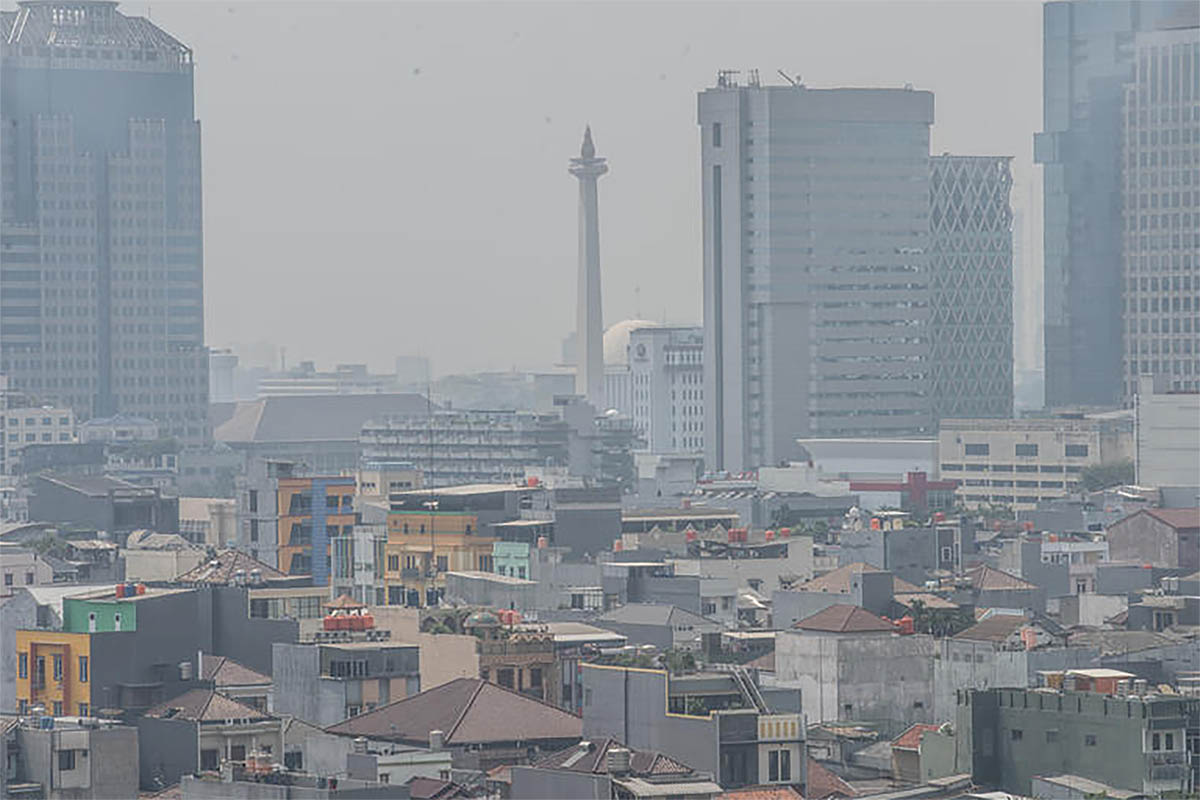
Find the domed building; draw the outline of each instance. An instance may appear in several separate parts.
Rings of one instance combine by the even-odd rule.
[[[628,368],[629,362],[628,348],[632,331],[637,329],[662,327],[661,323],[637,319],[630,319],[615,323],[606,330],[603,336],[603,350],[605,366],[605,386],[606,408],[598,411],[614,409],[625,415],[632,415],[632,385]]]

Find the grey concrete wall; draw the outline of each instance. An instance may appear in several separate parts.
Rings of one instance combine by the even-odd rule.
[[[719,767],[719,748],[715,719],[666,714],[667,689],[665,673],[654,671],[638,671],[585,665],[583,671],[584,692],[583,735],[585,739],[612,736],[634,748],[660,751],[678,759],[694,769],[716,775]]]
[[[838,706],[842,718],[881,724],[889,736],[897,736],[913,723],[934,721],[933,674],[934,639],[930,636],[922,634],[903,636],[889,634],[880,636],[839,635],[837,672],[838,690]]]
[[[408,787],[388,785],[364,785],[363,782],[340,778],[336,789],[240,781],[235,783],[215,780],[202,780],[187,775],[181,782],[184,800],[408,800],[411,796]]]
[[[696,614],[701,614],[700,579],[695,576],[676,576],[668,577],[630,578],[627,587],[628,603],[650,603],[662,605],[673,605]]]
[[[139,733],[136,728],[123,726],[92,731],[88,741],[92,788],[88,796],[98,798],[116,798],[135,797],[139,780]]]
[[[16,735],[19,748],[17,774],[30,781],[42,783],[43,787],[55,787],[47,796],[64,800],[83,800],[87,798],[111,799],[136,797],[138,792],[138,730],[132,727],[118,726],[113,728],[82,731],[18,729]],[[76,788],[61,787],[57,751],[65,733],[86,743],[69,749],[88,749],[86,759],[77,753],[75,770],[72,774]],[[86,786],[80,786],[79,770],[88,770]]]
[[[1145,568],[1139,563],[1122,563],[1096,564],[1095,587],[1097,594],[1114,595],[1124,595],[1143,589],[1151,588],[1156,585],[1158,570]]]
[[[958,689],[986,689],[1005,686],[1012,687],[1024,687],[1029,685],[1028,657],[1025,651],[999,651],[991,643],[965,640],[944,639],[937,642],[937,657],[933,663],[934,702],[932,722],[952,722],[955,718]]]
[[[621,529],[620,499],[616,493],[603,490],[591,490],[601,496],[600,501],[610,504],[603,508],[575,508],[568,504],[556,504],[554,511],[555,532],[554,537],[556,546],[570,548],[572,558],[579,559],[611,548],[613,541],[620,537]],[[556,497],[563,491],[557,490]]]
[[[190,774],[198,770],[198,729],[195,722],[181,719],[161,719],[141,717],[137,723],[139,747],[140,785],[143,790],[161,789],[177,783],[183,774]]]
[[[30,519],[43,522],[68,523],[109,531],[113,530],[113,508],[107,497],[100,498],[87,496],[51,481],[36,477],[33,484],[33,492],[28,501]]]
[[[866,563],[879,568],[884,568],[885,564],[884,531],[866,529],[857,531],[843,531],[840,537],[841,548],[838,555],[838,563],[839,567],[858,562]]]
[[[1041,559],[1041,541],[1021,541],[1020,546],[1020,558],[1021,562],[1019,576],[1041,588],[1049,598],[1068,596],[1072,593],[1069,574],[1069,564],[1059,564],[1043,563]]]
[[[15,687],[17,672],[16,640],[15,633],[18,629],[36,628],[37,620],[37,602],[29,592],[24,589],[17,589],[0,606],[0,708],[7,712],[15,710],[17,706]]]
[[[276,642],[297,642],[299,637],[299,623],[294,620],[274,620],[249,617],[248,590],[244,588],[219,586],[212,589],[212,611],[213,627],[211,652],[229,657],[250,668],[268,675],[272,673],[272,645]]]
[[[274,713],[295,716],[312,724],[324,727],[335,724],[345,719],[346,695],[346,681],[320,677],[320,655],[319,648],[308,645],[276,643],[273,648]]]
[[[1183,643],[1147,649],[1129,653],[1098,657],[1098,666],[1125,670],[1152,681],[1174,683],[1181,673],[1200,671],[1200,648],[1191,641]]]
[[[512,770],[512,782],[511,797],[526,800],[562,800],[562,798],[576,798],[580,800],[609,800],[613,795],[612,781],[608,776],[576,773],[558,770],[548,770],[525,766],[514,766]]]

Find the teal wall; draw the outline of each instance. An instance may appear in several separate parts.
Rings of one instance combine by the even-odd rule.
[[[501,542],[493,543],[494,570],[497,574],[528,578],[530,574],[530,547],[528,543],[522,542]]]
[[[137,617],[136,602],[117,600],[91,600],[75,598],[63,598],[63,631],[82,633],[89,633],[89,614],[94,613],[96,617],[95,632],[116,631],[115,616],[121,614],[121,631],[131,631],[136,630]]]

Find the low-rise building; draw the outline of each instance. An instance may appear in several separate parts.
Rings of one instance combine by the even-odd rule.
[[[277,713],[296,716],[315,725],[328,726],[416,694],[420,691],[419,645],[369,640],[308,644],[276,643],[273,649],[274,708]]]
[[[0,544],[0,573],[3,577],[0,586],[0,593],[10,593],[17,587],[49,585],[54,582],[54,569],[47,561],[32,550],[26,549],[14,544]]]
[[[583,735],[588,742],[608,737],[618,738],[631,748],[658,751],[711,775],[725,789],[761,784],[805,786],[806,778],[805,726],[795,691],[773,692],[761,689],[744,673],[671,677],[665,671],[594,664],[584,664]]]
[[[480,676],[512,691],[561,707],[560,681],[555,680],[556,653],[553,637],[550,633],[531,626],[519,628],[504,626],[496,614],[485,608],[471,614],[464,623],[465,630],[478,638]]]
[[[183,776],[205,771],[216,772],[227,762],[244,764],[257,757],[275,760],[283,753],[283,723],[281,719],[238,702],[211,689],[194,689],[148,709],[138,720],[141,785],[146,788],[173,785]]]
[[[1168,391],[1155,385],[1154,377],[1140,377],[1135,402],[1136,436],[1135,479],[1138,485],[1160,487],[1178,487],[1190,491],[1192,498],[1200,487],[1200,462],[1194,456],[1200,449],[1200,393],[1193,391]]]
[[[713,800],[723,791],[710,777],[662,753],[628,749],[610,736],[597,741],[584,741],[556,753],[549,754],[528,766],[519,766],[512,769],[512,796],[534,800],[557,800],[568,797],[627,798],[672,797],[681,800]]]
[[[249,668],[226,656],[206,655],[200,652],[198,674],[203,681],[211,681],[215,690],[224,696],[264,713],[272,711],[273,680],[271,676]]]
[[[138,792],[139,737],[137,728],[108,721],[71,719],[42,716],[19,720],[14,718],[0,719],[0,744],[4,749],[5,757],[0,776],[0,796],[16,798],[26,797],[47,800],[76,800],[136,797]]]
[[[0,415],[0,470],[2,474],[17,474],[22,471],[22,452],[25,447],[32,445],[69,444],[78,440],[73,409],[46,406],[42,407],[5,408]]]
[[[1150,794],[1190,791],[1195,779],[1188,757],[1188,731],[1200,731],[1200,699],[1173,695],[1116,695],[1048,689],[995,688],[986,690],[962,690],[958,697],[956,732],[958,760],[962,767],[969,765],[975,783],[1018,794],[1030,795],[1034,777],[1061,773],[1079,774],[1119,789]]]
[[[1200,569],[1200,507],[1172,509],[1143,509],[1110,526],[1107,531],[1107,536],[1110,558],[1115,562],[1130,561],[1189,571]]]
[[[32,478],[29,502],[29,517],[36,520],[107,532],[119,543],[132,530],[176,531],[179,525],[178,498],[165,494],[157,488],[141,487],[119,479],[102,476],[37,475]]]
[[[652,645],[662,651],[673,649],[700,650],[703,635],[707,633],[719,633],[723,628],[719,623],[676,606],[642,603],[630,603],[611,610],[596,619],[595,624],[624,636],[631,645]]]
[[[941,478],[959,481],[958,496],[967,508],[1000,505],[1020,509],[1034,509],[1040,501],[1065,496],[1078,484],[1086,467],[1132,459],[1134,451],[1132,415],[1126,413],[1087,415],[1076,414],[1047,419],[998,420],[994,419],[944,419],[940,425],[938,445]]]
[[[903,783],[919,783],[956,774],[955,761],[955,742],[951,726],[919,723],[912,726],[891,742],[892,758],[892,778]]]
[[[796,623],[793,629],[779,632],[776,638],[774,685],[799,687],[808,722],[832,722],[842,720],[873,723],[893,737],[916,722],[933,723],[933,672],[935,641],[926,634],[900,634],[894,624],[862,608],[849,605],[834,605]]]
[[[579,742],[582,726],[579,718],[537,700],[521,695],[479,678],[460,678],[330,726],[327,730],[333,734],[449,750],[455,769],[487,770],[497,766],[526,764],[544,754]]]
[[[884,615],[892,612],[897,597],[921,595],[922,589],[895,576],[890,572],[867,563],[859,562],[845,565],[825,574],[783,590],[771,593],[773,625],[778,629],[788,629],[799,621],[833,605],[844,604],[863,608],[874,614]]]

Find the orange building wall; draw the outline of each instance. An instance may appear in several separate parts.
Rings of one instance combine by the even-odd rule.
[[[90,634],[32,630],[19,630],[15,633],[18,663],[23,652],[28,658],[26,676],[22,678],[18,669],[16,684],[16,696],[19,704],[24,699],[30,708],[40,703],[45,705],[47,715],[54,713],[54,702],[62,702],[62,715],[79,715],[79,703],[87,703],[89,713],[93,712],[90,690],[93,670],[90,655]],[[63,657],[63,681],[55,681],[53,667],[54,654]],[[44,658],[45,680],[41,688],[35,684],[38,658]],[[88,657],[88,681],[81,681],[79,673],[79,656]]]

